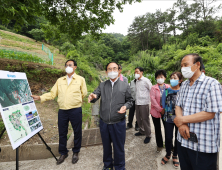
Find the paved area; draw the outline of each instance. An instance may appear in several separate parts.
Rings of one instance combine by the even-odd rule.
[[[174,168],[172,165],[172,159],[165,165],[161,165],[160,163],[165,154],[165,149],[160,153],[156,153],[156,145],[155,141],[154,128],[151,120],[152,136],[151,140],[149,144],[144,144],[143,141],[145,137],[143,136],[139,137],[135,137],[134,134],[136,132],[133,128],[127,131],[126,144],[125,143],[126,166],[126,170],[173,170]],[[102,154],[103,150],[102,145],[98,145],[100,146],[95,146],[85,147],[81,149],[80,155],[80,159],[77,164],[73,165],[71,162],[72,154],[71,150],[69,157],[65,161],[65,162],[60,165],[56,165],[56,162],[54,158],[26,161],[19,161],[19,170],[28,170],[32,169],[41,170],[67,170],[71,169],[80,170],[101,170],[103,166],[102,158]],[[15,162],[2,162],[0,165],[0,170],[15,170]],[[222,150],[221,148],[220,156],[219,161],[220,159],[220,165],[222,165]],[[221,129],[222,131],[222,124]],[[163,135],[163,128],[162,133]]]
[[[69,157],[65,161],[65,162],[60,165],[56,165],[56,162],[54,158],[44,159],[40,160],[26,161],[19,161],[20,170],[28,170],[32,169],[45,170],[59,169],[66,170],[72,168],[76,170],[101,170],[103,166],[102,158],[102,154],[103,150],[101,145],[97,146],[86,147],[82,148],[80,154],[80,159],[77,164],[73,165],[71,162],[72,155],[71,150]],[[155,147],[154,136],[149,144],[144,144],[143,141],[145,137],[143,136],[139,137],[135,137],[134,134],[135,133],[134,129],[130,129],[132,130],[127,131],[127,138],[125,147],[126,161],[126,169],[129,170],[136,170],[134,169],[141,170],[145,169],[148,170],[157,170],[157,164],[156,159],[158,155],[155,151]],[[15,162],[4,162],[0,164],[0,170],[15,170]]]

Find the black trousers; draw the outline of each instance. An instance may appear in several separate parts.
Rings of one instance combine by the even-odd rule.
[[[59,137],[59,153],[62,155],[66,155],[68,152],[66,145],[67,145],[67,138],[68,128],[69,120],[71,123],[72,127],[74,131],[74,148],[72,148],[72,150],[75,154],[76,153],[80,152],[82,137],[82,108],[80,107],[78,108],[76,108],[68,110],[62,110],[60,109],[58,113],[58,119]]]
[[[174,149],[173,156],[177,156],[178,152],[177,154],[177,136],[178,130],[177,126],[173,123],[171,123],[165,122],[164,127],[165,125],[165,144],[167,155],[168,156],[172,155],[171,154],[171,150],[173,145],[172,146],[173,134],[174,126],[175,128],[175,134]]]
[[[132,124],[135,112],[135,101],[133,101],[133,106],[130,108],[129,113],[128,122],[127,126],[131,128],[133,127]],[[137,120],[136,123],[135,127],[138,127]]]
[[[217,164],[217,158],[218,154],[216,153],[208,153],[198,152],[198,157],[197,155],[197,151],[192,150],[188,148],[183,147],[180,142],[177,142],[178,148],[178,155],[179,157],[181,170],[216,170]]]
[[[164,126],[164,122],[162,118],[157,118],[156,118],[152,116],[153,124],[154,122],[155,131],[156,143],[158,147],[163,147],[163,141],[161,129],[161,124],[160,119],[162,120]]]
[[[103,159],[104,167],[107,168],[113,168],[114,165],[115,169],[116,170],[125,170],[125,152],[124,147],[126,135],[126,123],[125,118],[123,121],[113,124],[107,124],[100,119],[100,130],[103,146]],[[112,153],[112,148],[111,141],[113,145],[114,155],[114,160],[113,162]]]

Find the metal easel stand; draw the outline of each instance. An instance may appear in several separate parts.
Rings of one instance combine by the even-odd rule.
[[[51,149],[46,143],[42,137],[39,133],[40,132],[37,133],[40,138],[45,145],[46,145],[46,149],[50,151],[53,156],[56,160],[57,161],[58,160],[54,154],[51,150]],[[17,147],[16,150],[16,170],[19,170],[19,147]],[[0,135],[0,139],[4,133],[6,129],[7,128],[4,128]],[[1,153],[1,149],[0,147],[0,151]]]
[[[46,149],[50,151],[53,156],[56,160],[57,162],[58,160],[54,154],[51,150],[51,149],[46,143],[42,137],[39,132],[37,133],[40,138],[41,138],[42,142],[46,145]]]
[[[4,133],[6,129],[5,126],[4,128],[0,135],[0,140],[1,138]],[[0,147],[0,151],[1,153],[1,149]]]
[[[54,154],[51,150],[51,149],[46,143],[42,137],[39,133],[40,132],[37,133],[40,138],[41,138],[42,142],[46,145],[46,149],[50,151],[53,156],[56,160],[57,161],[58,160]],[[16,150],[16,170],[19,170],[19,147],[17,147]]]

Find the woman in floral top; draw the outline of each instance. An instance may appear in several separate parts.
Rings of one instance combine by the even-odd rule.
[[[162,106],[164,109],[164,113],[165,111],[163,118],[165,122],[165,140],[166,152],[166,156],[163,158],[162,159],[161,164],[164,165],[167,163],[171,156],[172,143],[173,139],[173,131],[175,126],[175,134],[174,149],[172,159],[173,157],[173,166],[176,168],[180,167],[179,166],[179,164],[177,156],[177,143],[176,145],[177,139],[177,135],[178,129],[176,125],[175,125],[173,121],[176,115],[175,114],[175,106],[177,95],[178,91],[179,92],[181,81],[182,83],[182,74],[179,72],[175,72],[170,75],[170,81],[171,87],[166,89],[163,91],[162,100]]]

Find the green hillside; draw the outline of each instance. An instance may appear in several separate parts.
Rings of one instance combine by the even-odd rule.
[[[14,33],[8,31],[0,30],[0,39],[1,37],[0,46],[0,70],[6,70],[16,72],[25,72],[27,76],[32,93],[35,94],[40,95],[50,90],[58,78],[62,76],[66,75],[65,70],[64,64],[67,59],[63,54],[59,54],[59,50],[51,45],[44,43],[44,45],[48,47],[50,51],[54,52],[54,62],[53,67],[48,61],[48,57],[46,53],[42,49],[42,43],[36,41],[30,38]],[[87,85],[88,91],[90,94],[99,83],[99,80],[96,68],[90,68],[86,61],[78,61],[77,73],[86,78]],[[91,104],[88,104],[86,97],[83,104],[83,122],[90,121],[91,113]],[[47,101],[43,106],[43,108],[46,107],[53,112],[55,112],[55,110],[58,106],[55,98],[55,101],[52,101],[53,105],[47,105]],[[0,119],[0,133],[4,126]],[[44,114],[42,117],[44,118]]]

